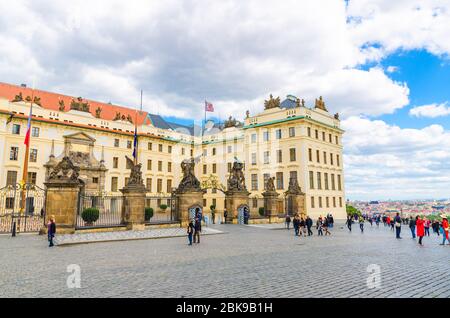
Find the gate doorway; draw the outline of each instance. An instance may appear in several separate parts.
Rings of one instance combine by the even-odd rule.
[[[15,228],[15,233],[38,232],[44,226],[45,212],[45,190],[31,183],[22,184],[16,183],[0,189],[0,233],[12,233]]]

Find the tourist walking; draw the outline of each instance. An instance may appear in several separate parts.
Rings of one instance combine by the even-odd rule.
[[[347,219],[346,224],[349,231],[351,232],[352,227],[352,223],[353,221],[351,216],[348,216]]]
[[[187,229],[187,233],[189,242],[189,245],[192,245],[194,229],[194,225],[192,221],[193,220],[191,220],[188,225]]]
[[[424,223],[425,223],[423,219],[422,219],[418,216],[416,216],[416,221],[417,235],[419,238],[418,244],[423,245],[422,242],[423,237],[425,234]]]
[[[436,220],[434,220],[432,224],[433,231],[439,236],[440,234],[440,225],[438,221]]]
[[[312,219],[308,216],[307,215],[306,221],[306,225],[308,232],[308,236],[312,236],[313,235],[313,231],[311,229],[313,225],[313,223]]]
[[[286,214],[285,223],[287,230],[291,229],[290,228],[291,218],[289,214]]]
[[[397,214],[393,221],[395,221],[392,223],[395,223],[396,238],[399,239],[401,239],[400,235],[401,231],[401,219],[398,212],[397,213]]]
[[[55,217],[56,216],[52,215],[49,220],[47,226],[48,235],[49,247],[53,247],[54,245],[53,240],[55,236],[56,232],[56,228]]]
[[[295,236],[298,236],[299,234],[299,225],[300,221],[297,213],[294,217],[293,224],[294,229],[295,233]]]
[[[372,228],[373,224],[373,218],[371,217],[369,217],[369,222]]]
[[[361,232],[362,234],[364,231],[364,222],[365,222],[363,217],[360,217],[359,220],[359,224]]]
[[[301,236],[305,236],[306,238],[306,227],[305,229],[306,223],[303,217],[301,217],[300,220],[299,227],[299,231]]]
[[[228,223],[227,222],[227,217],[228,213],[226,209],[224,209],[224,224]]]
[[[194,229],[194,234],[193,239],[194,243],[200,243],[201,224],[201,219],[197,217],[195,220]]]
[[[409,226],[412,236],[413,239],[417,238],[416,237],[415,230],[416,222],[411,215],[409,221]],[[416,219],[417,221],[417,216]]]
[[[424,224],[425,236],[430,236],[430,230],[429,232],[430,224],[431,224],[430,220],[425,217],[423,218],[424,220]]]
[[[318,236],[323,236],[322,220],[322,217],[320,216],[317,221],[316,223],[316,227],[318,231]]]
[[[442,214],[444,215],[441,215],[442,221],[441,225],[441,229],[443,237],[443,240],[441,245],[445,245],[445,241],[447,240],[449,245],[450,245],[449,234],[449,224],[446,215]]]
[[[331,232],[328,231],[329,226],[329,222],[328,218],[325,218],[323,222],[323,223],[322,227],[325,232],[325,236],[327,235],[331,235]]]

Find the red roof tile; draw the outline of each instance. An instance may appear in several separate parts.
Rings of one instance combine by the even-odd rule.
[[[120,106],[89,100],[83,98],[83,102],[88,102],[90,106],[89,109],[90,112],[95,118],[96,114],[96,110],[99,106],[102,109],[100,117],[105,120],[112,120],[116,117],[116,112],[119,112],[126,117],[130,115],[134,122],[136,116],[136,110]],[[48,92],[36,89],[34,89],[34,96],[40,98],[41,106],[46,109],[57,111],[59,111],[59,104],[60,100],[63,100],[65,105],[65,111],[69,111],[72,99],[76,100],[79,97],[74,97],[61,94]],[[31,96],[32,89],[31,88],[14,85],[0,82],[0,96],[9,100],[13,100],[21,92],[24,99],[28,96]],[[147,124],[151,124],[147,116],[147,112],[141,111],[143,112],[137,111],[137,125]]]

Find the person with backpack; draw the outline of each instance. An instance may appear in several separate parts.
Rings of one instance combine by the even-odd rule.
[[[297,214],[294,216],[293,223],[294,230],[295,232],[295,236],[298,236],[299,234],[299,223],[300,223],[298,215]]]
[[[412,216],[410,216],[409,225],[410,230],[412,235],[412,238],[415,239],[416,237],[415,231],[417,216],[415,221]]]
[[[285,224],[288,231],[290,228],[291,218],[289,214],[286,214],[285,220]]]
[[[312,236],[313,235],[313,231],[311,229],[313,225],[313,221],[308,215],[305,222],[307,228],[308,234],[308,236]]]

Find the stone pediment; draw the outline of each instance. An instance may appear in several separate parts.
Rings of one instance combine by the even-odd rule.
[[[89,143],[87,144],[91,144],[95,143],[96,139],[83,132],[78,132],[76,133],[64,136],[65,140],[73,143],[80,142],[84,144]]]

